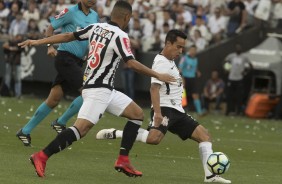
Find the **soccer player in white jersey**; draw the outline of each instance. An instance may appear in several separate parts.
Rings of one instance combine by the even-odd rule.
[[[40,151],[31,155],[30,159],[39,177],[44,177],[47,159],[54,154],[59,152],[86,135],[89,130],[95,125],[102,116],[105,111],[109,112],[115,115],[129,118],[124,128],[124,134],[121,143],[119,156],[114,166],[117,171],[122,172],[129,176],[142,176],[142,172],[135,169],[131,166],[128,155],[135,141],[139,129],[142,123],[144,117],[142,109],[131,99],[124,94],[113,89],[114,77],[121,57],[133,70],[138,72],[158,79],[167,82],[174,82],[175,78],[167,74],[161,74],[156,72],[136,61],[131,51],[128,35],[123,31],[127,26],[132,14],[132,7],[127,1],[117,1],[111,13],[111,21],[108,23],[101,23],[93,24],[77,32],[60,34],[39,40],[26,40],[18,45],[23,47],[33,45],[50,44],[68,42],[75,40],[89,40],[89,51],[86,68],[84,76],[84,86],[82,92],[83,104],[78,114],[78,118],[72,127],[70,127],[61,132],[47,147]]]
[[[206,163],[209,155],[213,152],[212,147],[211,138],[206,129],[195,120],[190,115],[186,114],[181,104],[183,88],[182,83],[182,78],[178,69],[174,61],[182,52],[185,45],[186,34],[178,30],[172,30],[167,33],[165,41],[165,48],[155,57],[152,69],[157,72],[167,73],[175,77],[177,81],[173,83],[169,84],[152,77],[150,91],[152,103],[151,118],[151,123],[148,130],[140,128],[136,140],[149,144],[153,144],[156,145],[160,143],[167,131],[177,135],[183,140],[187,140],[189,138],[199,143],[199,150],[205,175],[204,182],[232,183],[229,181],[217,175],[212,174],[208,169]],[[99,131],[96,136],[97,139],[113,139],[122,137],[122,131],[119,130],[113,129],[104,129]]]

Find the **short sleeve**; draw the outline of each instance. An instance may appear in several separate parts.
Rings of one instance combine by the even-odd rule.
[[[154,63],[152,67],[152,70],[156,71],[154,72],[163,73],[168,73],[168,68],[165,64],[165,63],[160,61],[159,59],[158,61],[154,61]],[[156,83],[162,85],[164,84],[164,82],[157,79],[158,78],[151,77],[151,83]]]
[[[89,36],[90,34],[91,36],[92,29],[94,25],[95,24],[92,24],[88,26],[83,29],[80,30],[76,32],[74,32],[74,37],[78,40],[82,41],[83,40],[88,40]]]
[[[134,59],[134,56],[131,49],[130,40],[127,34],[125,34],[117,36],[116,40],[115,41],[114,51],[116,52],[118,56],[122,58],[124,62],[127,62],[129,60]]]
[[[66,9],[62,10],[59,14],[54,17],[51,17],[50,20],[51,24],[54,29],[57,29],[65,25],[70,23],[72,15],[72,14],[69,10],[68,8],[64,8]]]

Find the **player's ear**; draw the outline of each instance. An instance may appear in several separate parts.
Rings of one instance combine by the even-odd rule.
[[[124,21],[127,22],[130,20],[131,16],[131,14],[127,13],[124,17]]]
[[[173,44],[169,41],[166,41],[165,45],[170,46]]]

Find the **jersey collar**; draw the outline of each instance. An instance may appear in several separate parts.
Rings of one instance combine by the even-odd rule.
[[[167,59],[168,61],[173,62],[174,60],[169,59],[161,53],[163,51],[159,52],[159,56],[160,55]]]
[[[120,28],[118,24],[112,21],[109,21],[108,24],[119,27]]]
[[[80,1],[78,4],[78,9],[81,11],[85,14],[82,9],[82,6]],[[91,9],[90,9],[88,14],[87,15],[91,13],[92,13]]]

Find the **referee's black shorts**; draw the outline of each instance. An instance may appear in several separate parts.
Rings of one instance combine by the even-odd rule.
[[[187,95],[198,94],[200,93],[200,91],[197,78],[188,78],[186,77],[184,78],[185,82],[185,87],[186,93]]]
[[[58,51],[58,52],[55,58],[55,67],[57,71],[57,75],[52,85],[52,87],[53,87],[60,84],[65,94],[70,93],[74,95],[80,95],[80,89],[82,88],[83,78],[83,74],[84,72],[82,68],[83,62],[83,60],[70,53],[66,51]]]
[[[167,128],[165,132],[165,134],[167,130],[174,134],[178,135],[182,140],[187,140],[185,139],[191,138],[191,136],[194,131],[199,124],[198,122],[189,115],[185,113],[183,113],[173,108],[167,107],[161,107],[161,112],[163,116],[165,116],[169,119]],[[153,121],[154,112],[152,108],[151,113],[151,121]]]

